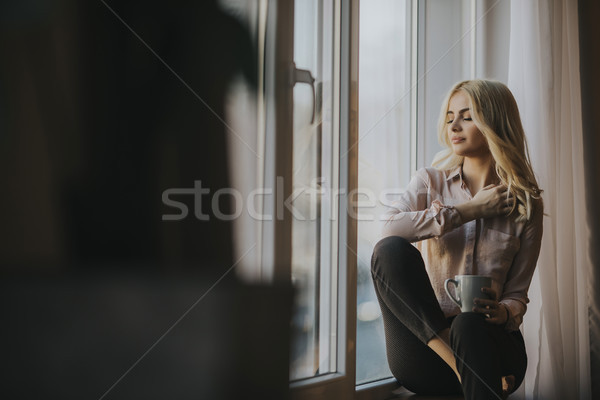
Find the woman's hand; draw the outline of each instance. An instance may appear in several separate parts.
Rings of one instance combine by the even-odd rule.
[[[508,320],[509,316],[507,307],[495,300],[496,298],[496,293],[492,288],[482,287],[482,292],[488,295],[491,298],[475,298],[474,303],[473,312],[481,313],[486,315],[486,320],[490,323],[501,325],[505,324]]]
[[[506,186],[502,185],[488,185],[482,189],[473,197],[472,201],[479,212],[479,218],[488,218],[508,214],[512,208],[514,201],[514,197],[509,194]]]
[[[461,215],[463,223],[476,219],[483,218],[490,218],[502,215],[507,215],[512,209],[514,202],[514,196],[509,195],[506,185],[488,185],[477,192],[475,196],[468,202],[455,206],[455,208]]]

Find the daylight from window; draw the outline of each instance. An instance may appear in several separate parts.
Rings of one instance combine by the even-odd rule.
[[[360,2],[359,75],[359,166],[358,185],[360,192],[358,200],[361,205],[358,215],[357,328],[357,347],[356,380],[357,384],[373,381],[391,376],[387,363],[383,325],[380,309],[374,290],[370,270],[370,261],[373,247],[379,239],[383,222],[381,217],[385,212],[383,201],[391,201],[399,190],[407,184],[410,176],[411,153],[410,116],[410,68],[411,64],[410,49],[410,18],[409,1],[377,0]]]

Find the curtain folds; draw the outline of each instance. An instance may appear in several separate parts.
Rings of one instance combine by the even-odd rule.
[[[511,30],[508,85],[515,94],[528,138],[532,162],[542,189],[545,205],[544,236],[537,270],[529,292],[531,302],[523,327],[529,358],[528,372],[523,385],[511,398],[532,399],[591,399],[590,386],[589,329],[588,324],[589,232],[585,201],[581,100],[579,73],[579,48],[577,2],[567,0],[513,1],[511,3]]]

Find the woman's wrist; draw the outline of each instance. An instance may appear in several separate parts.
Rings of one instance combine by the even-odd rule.
[[[506,326],[507,325],[510,318],[510,312],[508,306],[504,303],[499,303],[501,307],[502,306],[504,308],[506,317],[504,323],[503,321],[502,326]]]
[[[476,204],[471,200],[453,207],[457,210],[461,217],[462,222],[465,223],[474,220],[478,218],[477,212],[478,208]]]

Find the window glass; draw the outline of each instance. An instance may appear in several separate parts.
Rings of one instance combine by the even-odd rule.
[[[373,247],[379,239],[383,222],[380,218],[385,211],[384,202],[397,197],[399,188],[405,187],[410,176],[411,162],[411,43],[410,27],[411,15],[409,1],[387,0],[372,0],[360,2],[359,73],[359,172],[358,176],[359,198],[358,219],[357,328],[357,349],[356,380],[357,384],[373,381],[391,376],[386,359],[384,332],[380,309],[375,295],[370,269],[370,263]]]
[[[311,81],[308,72],[316,79],[313,84],[297,81],[294,88],[293,153],[293,191],[290,203],[293,207],[292,232],[292,282],[296,291],[292,324],[292,344],[290,378],[295,380],[336,371],[337,281],[337,243],[335,237],[337,218],[334,205],[337,183],[336,151],[337,135],[333,109],[334,105],[334,0],[303,0],[294,2],[294,60],[297,68],[304,71],[296,74],[298,79]]]

